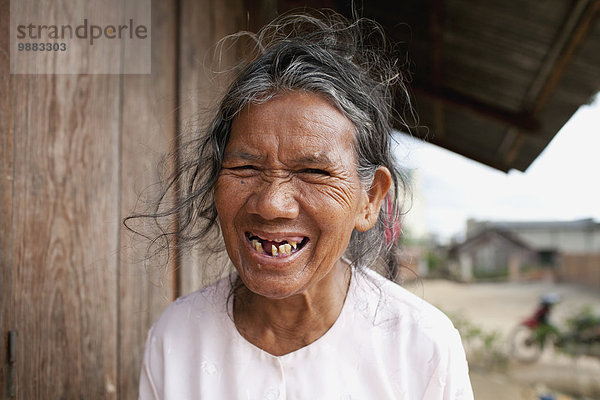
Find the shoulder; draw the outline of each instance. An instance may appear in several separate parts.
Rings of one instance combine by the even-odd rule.
[[[213,284],[197,291],[180,297],[171,303],[163,312],[154,324],[151,330],[152,334],[158,337],[164,336],[175,335],[182,333],[189,329],[195,329],[199,324],[204,325],[211,319],[227,316],[227,306],[231,285],[231,277],[225,277]]]
[[[468,373],[468,367],[459,332],[455,328],[449,318],[441,311],[421,298],[395,283],[390,281],[373,271],[369,270],[363,273],[357,285],[355,301],[359,305],[365,298],[369,299],[370,309],[369,317],[372,321],[370,329],[377,332],[376,346],[381,354],[380,359],[388,361],[391,370],[395,371],[407,381],[413,382],[413,389],[417,388],[414,397],[425,398],[433,398],[472,399]],[[405,371],[416,371],[408,377]]]
[[[354,296],[354,303],[359,305],[359,309],[368,307],[368,313],[362,314],[369,319],[368,324],[382,337],[383,341],[400,352],[409,353],[417,352],[423,361],[432,362],[440,361],[450,352],[463,351],[459,333],[451,321],[442,311],[406,289],[371,270],[367,270],[358,278]]]
[[[415,325],[421,329],[429,331],[448,330],[454,330],[454,326],[450,320],[443,312],[420,297],[414,294],[396,283],[385,278],[376,272],[370,269],[362,272],[362,275],[359,279],[358,297],[366,297],[377,301],[378,310],[375,312],[384,314],[376,319],[380,319],[385,316],[399,320],[403,320],[407,323]]]
[[[210,375],[214,373],[214,365],[210,360],[217,359],[220,354],[224,354],[235,335],[232,322],[229,318],[227,306],[231,285],[230,278],[225,278],[210,286],[181,297],[169,305],[154,324],[148,333],[140,379],[140,398],[198,398],[198,396],[182,396],[181,393],[193,393],[192,387],[196,381],[190,379],[198,370],[198,365],[206,373]]]

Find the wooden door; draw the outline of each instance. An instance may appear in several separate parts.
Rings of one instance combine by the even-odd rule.
[[[197,289],[203,280],[194,257],[182,255],[186,266],[174,272],[178,260],[173,259],[168,264],[144,262],[144,250],[135,245],[136,239],[122,227],[121,220],[135,208],[136,203],[156,194],[157,166],[166,152],[173,151],[177,141],[176,133],[214,101],[217,92],[207,89],[210,75],[205,73],[203,62],[205,55],[220,37],[243,28],[242,0],[208,0],[152,1],[152,57],[150,75],[11,75],[9,68],[9,0],[0,0],[0,199],[2,203],[0,210],[0,330],[2,337],[0,352],[0,398],[39,399],[137,399],[138,377],[147,331],[160,312],[177,294]],[[125,13],[132,3],[123,0],[121,5]]]
[[[156,181],[155,167],[162,154],[170,149],[174,139],[176,100],[176,4],[172,2],[155,2],[153,13],[152,75],[9,75],[8,31],[2,33],[1,51],[0,109],[2,189],[1,240],[2,348],[0,378],[2,398],[37,399],[128,399],[137,397],[137,382],[144,341],[150,324],[173,296],[170,284],[156,286],[144,268],[154,268],[134,261],[127,233],[121,227],[121,218],[132,210],[139,190]],[[8,28],[9,0],[1,0],[0,5],[3,29]]]

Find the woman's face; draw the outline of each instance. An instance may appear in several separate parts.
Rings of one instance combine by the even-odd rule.
[[[355,227],[361,230],[369,229],[375,221],[369,215],[371,211],[369,193],[361,187],[356,169],[356,158],[353,146],[355,133],[353,123],[320,95],[298,91],[278,95],[264,104],[247,106],[234,120],[215,191],[215,201],[227,251],[243,282],[252,292],[269,298],[280,299],[301,293],[318,285],[329,274],[344,252]]]

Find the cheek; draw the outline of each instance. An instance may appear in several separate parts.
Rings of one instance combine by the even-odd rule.
[[[338,185],[340,186],[335,186],[321,187],[317,189],[319,196],[321,200],[331,204],[330,208],[337,208],[341,211],[349,211],[353,208],[354,196],[353,189],[347,186]]]
[[[340,245],[349,238],[354,228],[356,216],[360,207],[359,194],[352,191],[347,191],[347,195],[341,196],[342,190],[318,190],[306,195],[304,204],[312,217],[323,233],[323,239],[337,241]]]
[[[214,199],[218,215],[221,222],[228,222],[233,215],[235,210],[239,207],[238,203],[240,199],[240,192],[233,183],[232,180],[225,177],[219,177],[215,186],[214,193]]]
[[[360,207],[361,201],[361,195],[360,186],[351,182],[343,182],[342,184],[330,185],[307,185],[302,192],[305,203],[314,209],[314,213],[319,215],[320,221],[336,221],[339,226],[340,220],[347,219],[355,214]]]

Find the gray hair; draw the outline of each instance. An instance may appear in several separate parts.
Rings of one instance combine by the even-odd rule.
[[[235,35],[232,39],[250,38],[252,56],[238,67],[235,78],[222,98],[217,112],[204,134],[188,144],[186,153],[179,158],[179,166],[168,183],[167,191],[179,187],[182,192],[175,204],[162,211],[159,205],[150,217],[157,219],[179,215],[176,229],[163,230],[160,236],[163,240],[175,234],[179,246],[198,243],[214,229],[218,229],[218,218],[213,193],[221,167],[233,120],[243,108],[250,104],[262,103],[279,94],[299,90],[322,95],[355,125],[355,148],[357,159],[357,172],[364,187],[370,187],[375,171],[381,166],[387,167],[392,177],[392,186],[375,226],[367,232],[353,231],[346,255],[353,265],[362,267],[373,266],[379,262],[393,272],[398,270],[397,258],[393,256],[397,245],[396,235],[385,235],[396,227],[401,215],[401,203],[398,199],[406,192],[406,182],[392,154],[393,122],[403,122],[394,115],[393,101],[400,101],[401,108],[410,109],[410,101],[396,62],[380,55],[388,50],[382,28],[374,21],[363,19],[351,22],[338,14],[319,12],[315,14],[290,14],[279,17],[256,34],[246,32]],[[167,247],[172,246],[166,239]]]

